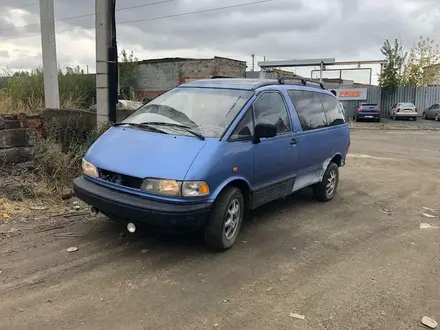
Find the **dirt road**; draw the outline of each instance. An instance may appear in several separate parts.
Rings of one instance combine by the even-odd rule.
[[[346,167],[342,169],[338,195],[334,201],[324,204],[314,202],[307,190],[289,198],[263,207],[250,215],[237,246],[224,254],[210,254],[195,237],[169,238],[151,235],[120,237],[121,227],[104,219],[84,218],[60,219],[35,231],[32,227],[17,228],[0,236],[0,329],[312,329],[422,329],[420,320],[425,315],[440,321],[440,228],[420,229],[420,223],[426,223],[440,227],[440,218],[425,218],[421,214],[428,211],[422,207],[440,208],[440,132],[382,131],[353,131],[351,153]],[[289,317],[290,313],[305,315],[305,320]],[[80,250],[69,254],[65,249],[74,245]],[[65,237],[58,235],[69,232],[79,237]]]

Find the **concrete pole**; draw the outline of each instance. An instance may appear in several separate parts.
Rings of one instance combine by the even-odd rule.
[[[56,42],[54,16],[54,0],[40,0],[40,22],[41,30],[42,50],[43,68],[44,82],[45,104],[45,108],[60,109],[57,65]]]
[[[323,74],[324,64],[321,60],[320,67],[320,81],[322,84],[323,79],[322,81],[323,76],[322,78]]]
[[[108,50],[110,43],[111,32],[110,19],[110,4],[108,0],[95,0],[95,5],[96,45],[96,93],[97,107],[96,105],[97,124],[98,128],[109,121],[109,88],[108,65]]]
[[[252,56],[252,72],[254,72],[255,64],[255,54],[250,55]]]

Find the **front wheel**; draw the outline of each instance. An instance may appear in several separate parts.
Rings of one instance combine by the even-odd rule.
[[[440,121],[440,119],[439,114],[436,114],[434,119],[435,119],[436,122]]]
[[[218,251],[224,251],[232,247],[236,241],[240,231],[243,219],[244,211],[245,207],[244,200],[241,190],[235,187],[228,187],[218,197],[214,204],[207,224],[205,228],[205,242],[208,247]]]
[[[423,115],[425,120],[429,119],[428,118],[427,113],[426,115],[426,111]]]
[[[339,167],[333,162],[329,164],[329,165],[325,173],[321,182],[317,184],[313,187],[313,191],[315,199],[321,202],[326,202],[332,200],[335,195],[337,188],[339,180]]]

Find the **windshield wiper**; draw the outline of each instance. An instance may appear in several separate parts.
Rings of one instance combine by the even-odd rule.
[[[138,128],[148,129],[152,131],[165,134],[170,134],[166,132],[150,125],[146,123],[140,123],[142,124],[137,123],[133,123],[129,122],[125,123],[123,122],[119,122],[121,123],[117,123],[113,124],[113,127],[128,125],[129,126],[140,127]]]
[[[205,140],[205,137],[201,134],[192,130],[189,126],[187,126],[179,124],[163,122],[144,122],[139,125],[157,125],[162,126],[175,127],[180,128],[193,135],[197,137],[202,140]]]

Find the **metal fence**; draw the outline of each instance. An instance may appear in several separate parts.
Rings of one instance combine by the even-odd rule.
[[[440,103],[440,86],[428,86],[430,87],[426,87],[418,88],[417,90],[414,104],[420,109],[421,113],[422,114],[425,109],[436,103]]]
[[[436,103],[440,103],[440,86],[417,87],[413,86],[405,86],[390,90],[375,86],[369,86],[368,88],[367,101],[341,101],[345,109],[347,119],[353,117],[360,103],[374,103],[380,105],[381,109],[381,116],[387,118],[390,116],[390,110],[396,103],[403,102],[409,102],[415,104],[419,110],[419,114],[422,115],[425,109]]]

